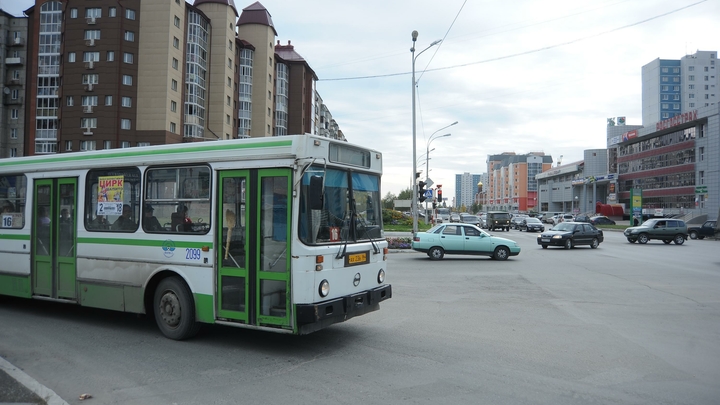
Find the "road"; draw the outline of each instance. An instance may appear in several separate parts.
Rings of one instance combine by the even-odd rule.
[[[0,298],[0,355],[72,404],[267,404],[271,403],[322,404],[588,404],[719,404],[720,396],[720,242],[692,240],[681,246],[652,242],[646,245],[629,244],[619,232],[606,232],[606,240],[596,251],[586,247],[542,249],[535,243],[536,234],[493,232],[519,241],[524,251],[503,263],[484,257],[447,255],[443,261],[431,261],[421,253],[391,253],[387,279],[393,284],[393,298],[382,304],[381,310],[306,336],[294,337],[215,326],[206,327],[197,338],[182,343],[162,338],[151,318],[44,302]],[[94,396],[90,401],[77,400],[83,392]]]

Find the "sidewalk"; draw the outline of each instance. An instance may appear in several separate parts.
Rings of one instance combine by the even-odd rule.
[[[44,405],[70,405],[58,396],[55,392],[44,386],[4,359],[0,356],[0,404],[25,405],[33,404]]]

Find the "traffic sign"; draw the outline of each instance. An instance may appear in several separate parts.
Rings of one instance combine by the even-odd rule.
[[[425,191],[424,196],[427,198],[431,198],[433,197],[433,193],[431,189],[429,189]]]
[[[431,187],[434,183],[429,177],[426,179],[426,183],[427,187]]]
[[[707,193],[707,186],[696,186],[695,191],[696,194],[700,194]]]

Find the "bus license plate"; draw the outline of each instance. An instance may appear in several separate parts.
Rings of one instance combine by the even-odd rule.
[[[368,252],[362,252],[358,253],[346,254],[345,266],[351,266],[369,263]]]

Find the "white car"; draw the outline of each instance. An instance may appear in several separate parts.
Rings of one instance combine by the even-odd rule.
[[[573,222],[575,217],[571,214],[561,214],[563,215],[558,215],[553,217],[553,225],[556,225],[562,222]]]

